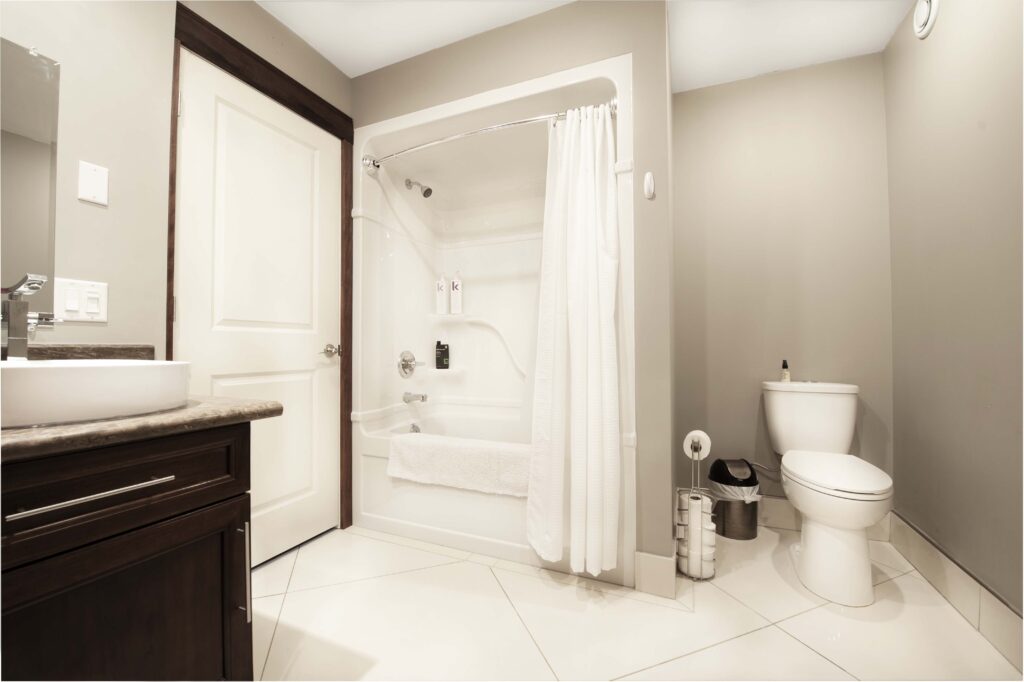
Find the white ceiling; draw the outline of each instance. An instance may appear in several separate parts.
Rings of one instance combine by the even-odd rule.
[[[260,5],[302,38],[348,76],[353,78],[363,74],[483,32],[550,10],[571,0],[258,0]]]
[[[672,87],[674,93],[780,71],[882,51],[913,4],[913,0],[668,0]],[[352,78],[477,34],[553,9],[572,0],[258,0],[259,4]]]
[[[748,78],[764,74],[878,52],[885,48],[897,27],[911,7],[913,0],[671,0],[669,4],[672,86],[674,93]]]

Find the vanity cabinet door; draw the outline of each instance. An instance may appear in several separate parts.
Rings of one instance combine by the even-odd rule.
[[[177,679],[181,680],[252,679],[252,656],[247,546],[249,499],[248,494],[2,574],[2,661],[0,671],[4,679]]]

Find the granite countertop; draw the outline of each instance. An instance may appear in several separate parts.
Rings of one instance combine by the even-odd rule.
[[[31,343],[28,347],[28,360],[76,359],[124,359],[155,360],[155,349],[153,345],[137,344],[93,344],[71,343]]]
[[[7,463],[71,451],[87,449],[240,423],[277,416],[283,414],[283,407],[279,402],[206,396],[190,396],[187,405],[181,408],[145,415],[60,425],[4,429],[0,433],[0,461]]]

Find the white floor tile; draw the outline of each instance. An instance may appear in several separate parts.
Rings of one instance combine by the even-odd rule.
[[[561,582],[495,567],[494,572],[559,679],[609,679],[628,674],[764,626],[765,620],[709,584],[695,584],[697,608],[694,612],[652,604],[570,582]]]
[[[638,591],[631,588],[620,585],[525,564],[503,560],[497,560],[492,566],[497,569],[519,573],[563,584],[571,584],[583,589],[595,590],[627,598],[676,609],[687,608],[684,604],[676,600]]]
[[[776,627],[770,626],[680,658],[656,666],[624,678],[628,680],[849,680],[854,679],[838,667]]]
[[[260,565],[252,570],[252,596],[256,598],[285,593],[287,589],[298,550],[292,550]]]
[[[255,680],[260,680],[282,603],[285,598],[283,594],[273,596],[252,599],[253,613],[253,671]]]
[[[288,593],[264,674],[265,679],[432,679],[519,680],[552,679],[551,672],[489,568],[468,561],[325,588]]]
[[[723,590],[771,621],[777,621],[823,604],[825,600],[812,593],[801,584],[789,552],[790,546],[799,542],[800,532],[760,527],[757,538],[745,541],[735,540],[719,537],[717,541],[715,586]]]
[[[353,581],[449,563],[457,560],[451,557],[337,530],[325,534],[300,547],[292,574],[289,592]]]
[[[469,558],[470,552],[456,549],[428,542],[355,526],[351,526],[345,530],[350,533],[423,550],[462,560]]]
[[[1020,679],[1021,674],[926,581],[916,571],[877,585],[875,603],[868,607],[854,608],[829,604],[781,622],[778,625],[859,679]]]
[[[800,542],[800,532],[760,527],[757,539],[747,541],[733,540],[721,537],[717,539],[717,563],[714,584],[773,622],[792,616],[827,602],[803,586],[798,576],[789,551],[790,546]],[[914,568],[889,543],[870,541],[873,580],[876,584],[904,574]]]

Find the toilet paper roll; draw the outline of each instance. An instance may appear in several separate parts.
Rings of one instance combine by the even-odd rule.
[[[688,508],[683,510],[677,510],[676,523],[683,526],[689,525],[689,512]],[[712,513],[705,511],[703,514],[703,526],[706,528],[715,528],[715,526]]]
[[[680,570],[685,574],[698,579],[706,579],[714,577],[714,568],[715,564],[714,560],[700,561],[695,571],[691,565],[691,557],[685,557],[679,556],[677,559],[677,564]]]
[[[703,460],[709,456],[711,448],[711,440],[707,433],[700,430],[695,430],[688,433],[684,439],[683,448],[686,455],[692,459]],[[699,444],[700,449],[695,458],[693,450],[694,443]]]
[[[693,575],[700,572],[701,550],[701,542],[700,533],[687,532],[686,545],[689,551],[689,573]],[[688,526],[692,529],[698,529],[702,524],[702,517],[703,513],[700,505],[695,499],[691,499],[687,512],[688,518]]]
[[[713,509],[713,502],[709,495],[699,495],[700,499],[700,506],[704,512],[711,513]],[[681,497],[679,500],[678,508],[682,510],[688,510],[690,506],[690,500],[691,494],[688,494]],[[697,500],[694,500],[694,504],[696,504]]]

